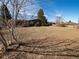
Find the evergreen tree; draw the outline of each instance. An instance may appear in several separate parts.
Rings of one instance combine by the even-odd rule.
[[[1,11],[0,9],[1,13],[1,16],[4,22],[5,21],[9,21],[7,20],[11,19],[11,15],[6,5],[4,3],[1,7]]]
[[[43,9],[39,9],[38,14],[38,18],[42,17],[43,15],[44,17],[44,13]]]
[[[45,26],[46,24],[47,26],[47,20],[45,16],[44,17],[44,13],[43,9],[39,9],[38,14],[38,19],[41,20],[41,25]]]

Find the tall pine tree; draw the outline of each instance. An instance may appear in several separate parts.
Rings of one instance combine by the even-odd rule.
[[[1,16],[3,20],[3,21],[7,21],[11,19],[11,15],[6,5],[4,3],[1,7],[1,11],[0,9],[1,13]]]
[[[39,9],[38,14],[38,19],[41,20],[41,25],[45,26],[46,24],[47,26],[47,20],[45,16],[44,17],[44,13],[43,9]]]

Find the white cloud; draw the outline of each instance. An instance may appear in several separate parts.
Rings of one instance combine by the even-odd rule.
[[[59,14],[56,14],[56,16],[61,17],[63,15]]]
[[[27,15],[32,15],[32,13],[27,13]]]
[[[44,16],[48,18],[48,15],[46,15]]]

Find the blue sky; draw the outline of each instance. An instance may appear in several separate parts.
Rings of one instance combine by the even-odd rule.
[[[71,21],[76,22],[78,22],[79,16],[79,0],[32,0],[34,1],[34,5],[32,5],[24,7],[24,9],[22,11],[24,10],[26,12],[22,12],[20,13],[24,15],[21,16],[25,18],[23,19],[27,18],[25,19],[29,18],[30,20],[29,15],[33,16],[34,14],[36,16],[38,11],[40,7],[40,5],[39,7],[40,4],[43,9],[45,13],[46,18],[47,16],[48,21],[55,21],[56,19],[55,18],[57,14],[60,15],[60,13],[63,17],[65,21],[73,20]],[[8,5],[9,10],[12,10],[12,8],[10,8],[9,9],[10,5],[9,3]],[[41,1],[39,3],[36,1]],[[0,2],[0,4],[1,4],[1,3]],[[27,4],[27,3],[26,2],[26,4]]]
[[[45,11],[45,15],[47,16],[48,21],[55,21],[55,16],[56,14],[60,14],[64,17],[65,21],[67,21],[71,20],[75,22],[77,22],[79,17],[79,0],[52,0],[49,2],[44,2],[47,0],[41,0],[41,5],[44,11]]]

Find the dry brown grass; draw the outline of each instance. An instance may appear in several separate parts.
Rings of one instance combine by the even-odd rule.
[[[21,56],[17,58],[20,59],[78,59],[79,57],[78,58],[79,54],[79,46],[78,48],[79,44],[79,29],[77,29],[74,27],[73,26],[63,27],[50,26],[48,27],[34,27],[20,28],[16,28],[16,33],[18,40],[25,42],[30,41],[28,40],[32,40],[37,42],[39,43],[35,43],[31,45],[33,46],[38,45],[36,46],[40,45],[47,46],[47,47],[43,49],[44,48],[38,49],[40,48],[36,48],[35,51],[38,51],[36,50],[41,51],[47,51],[51,52],[47,55],[42,55],[45,53],[41,53],[43,54],[41,55],[40,51],[38,56],[38,53],[36,54],[23,53],[19,52],[20,53],[13,52],[8,54],[8,56],[12,55],[11,56],[15,54],[16,56],[14,58],[17,56]],[[73,55],[71,56],[61,55],[63,54],[61,53],[66,54]],[[60,54],[60,56],[57,56],[57,54]],[[59,52],[54,52],[56,51],[61,51]],[[27,49],[32,50],[30,48]],[[41,40],[42,43],[40,43]],[[22,55],[23,57],[24,58],[21,57]],[[9,59],[11,57],[7,58]],[[65,52],[60,52],[63,51]],[[50,54],[53,53],[52,55]],[[3,58],[5,58],[4,56]],[[77,56],[74,56],[75,55]]]
[[[58,27],[50,26],[48,27],[33,27],[21,28],[17,28],[16,32],[18,33],[16,34],[22,35],[25,40],[29,39],[33,39],[46,38],[51,38],[51,41],[54,37],[59,40],[60,39],[65,39],[78,40],[79,38],[79,29],[74,28],[73,26],[65,27]]]

